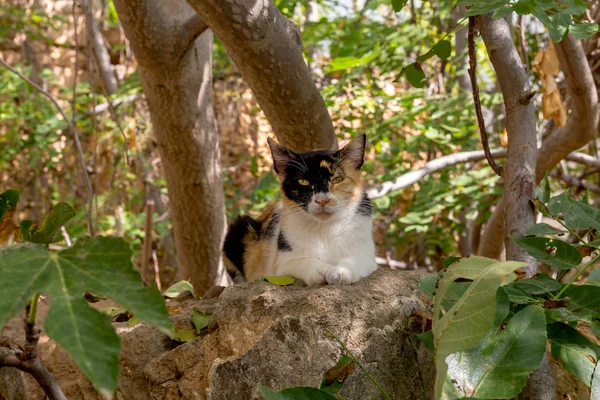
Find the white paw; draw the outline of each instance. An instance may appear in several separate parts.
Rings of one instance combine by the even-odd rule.
[[[321,268],[318,269],[316,268],[310,272],[305,280],[308,285],[314,285],[323,284],[326,282],[325,271]]]
[[[340,266],[330,268],[327,272],[326,277],[328,284],[333,285],[346,285],[355,282],[354,275],[348,268]]]

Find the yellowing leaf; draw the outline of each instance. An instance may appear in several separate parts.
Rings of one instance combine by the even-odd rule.
[[[289,285],[294,284],[296,280],[294,277],[290,276],[264,276],[262,279],[270,283],[280,286],[285,286]]]
[[[500,141],[501,145],[503,148],[507,148],[508,144],[508,138],[507,131],[508,130],[504,129],[500,136]]]
[[[545,119],[553,118],[558,127],[565,126],[567,118],[567,113],[554,77],[559,74],[559,64],[553,44],[551,41],[549,47],[536,53],[533,63],[533,68],[540,76],[542,87],[542,112]]]
[[[9,205],[3,214],[0,220],[0,247],[14,243],[20,241],[21,237],[19,224],[16,221],[16,210]]]
[[[183,327],[176,326],[175,329],[175,335],[174,340],[181,342],[188,342],[196,339],[197,334],[195,329],[194,329]]]

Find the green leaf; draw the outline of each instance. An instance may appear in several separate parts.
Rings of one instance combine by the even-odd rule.
[[[429,59],[435,55],[436,54],[433,49],[431,49],[426,53],[421,55],[415,60],[420,63],[421,63]]]
[[[134,315],[127,321],[127,325],[131,327],[131,326],[135,326],[137,324],[141,322],[139,318]]]
[[[567,231],[555,228],[551,226],[546,223],[537,223],[530,228],[526,233],[525,236],[536,236],[551,235],[555,235],[567,233]]]
[[[562,213],[564,215],[568,213],[571,208],[571,203],[570,205],[569,199],[568,192],[566,191],[556,196],[551,197],[548,203],[548,209],[552,216],[558,216]]]
[[[488,333],[495,319],[497,288],[507,284],[516,278],[515,270],[526,264],[518,262],[501,262],[481,257],[471,257],[462,259],[445,270],[439,281],[434,299],[433,322],[433,333],[435,349],[436,378],[435,389],[435,397],[439,399],[446,376],[447,366],[445,361],[447,356],[458,351],[468,350],[476,346]],[[452,308],[442,315],[441,310],[441,305],[451,284],[458,278],[474,280],[460,299]]]
[[[594,371],[592,377],[590,400],[600,400],[600,368],[597,363],[594,369]]]
[[[345,355],[338,360],[335,366],[328,370],[324,375],[321,384],[320,389],[325,391],[333,395],[337,394],[341,389],[344,382],[353,370],[354,365],[354,361],[352,357]]]
[[[543,202],[544,203],[548,203],[550,198],[551,193],[551,189],[549,185],[548,175],[546,174],[543,179],[541,183],[536,187],[535,194],[536,198]]]
[[[577,200],[571,200],[572,207],[571,209],[574,214],[582,221],[577,227],[579,229],[586,229],[590,227],[600,231],[600,213],[589,205]]]
[[[39,228],[32,232],[30,232],[30,241],[34,243],[49,244],[63,240],[62,234],[60,228],[76,215],[74,210],[68,203],[58,203],[53,208],[48,216],[44,219]]]
[[[196,309],[193,309],[192,323],[196,329],[197,334],[199,334],[205,329],[208,327],[212,314],[206,314]]]
[[[190,282],[186,280],[182,280],[174,284],[168,288],[164,291],[163,291],[162,295],[169,298],[175,298],[179,296],[182,292],[189,291],[195,296],[193,287]]]
[[[571,285],[567,291],[567,296],[570,296],[571,304],[575,304],[581,307],[591,310],[595,312],[600,312],[600,286],[590,285]]]
[[[433,334],[431,330],[416,335],[419,340],[424,344],[426,348],[432,352],[434,351],[433,336]]]
[[[20,222],[20,226],[21,234],[23,238],[23,240],[27,242],[31,241],[31,228],[33,224],[33,220],[23,220],[21,221]]]
[[[592,359],[597,361],[600,353],[600,348],[585,337],[576,329],[564,323],[556,322],[549,324],[547,328],[548,338],[551,344],[551,351],[554,358],[562,361],[563,366],[566,370],[579,378],[589,387],[591,383],[593,371],[596,363]]]
[[[488,0],[484,1],[472,2],[472,7],[467,10],[466,16],[468,17],[482,14],[486,14],[490,12],[494,11],[506,5],[510,0]]]
[[[296,280],[294,277],[290,276],[265,276],[261,278],[270,283],[280,286],[285,286],[289,285],[294,284]]]
[[[575,246],[555,238],[535,237],[513,238],[512,239],[523,249],[534,258],[555,268],[565,269],[578,267],[582,260],[582,256]]]
[[[19,200],[20,195],[18,190],[14,189],[10,189],[0,193],[0,221],[2,221],[3,214],[9,207],[15,209]]]
[[[448,310],[460,299],[471,283],[472,282],[453,282],[448,289],[444,298],[440,306],[445,310]],[[421,278],[419,285],[420,290],[424,293],[433,298],[437,281],[441,273],[428,275]]]
[[[45,323],[46,333],[66,350],[75,363],[105,397],[110,397],[117,385],[118,369],[119,339],[112,326],[108,316],[88,306],[83,299],[84,293],[89,292],[108,297],[140,318],[156,327],[167,334],[172,335],[172,326],[162,297],[156,288],[145,288],[131,262],[131,251],[127,243],[118,237],[99,237],[79,239],[71,248],[52,254],[40,245],[26,244],[4,248],[0,252],[0,327],[4,325],[7,320],[21,311],[35,292],[46,293],[50,296],[50,308]]]
[[[526,304],[535,303],[533,296],[527,293],[513,283],[507,285],[502,288],[509,298],[510,302],[516,304]]]
[[[555,0],[536,0],[537,5],[543,10],[546,10],[554,8],[558,8],[558,5]]]
[[[312,387],[296,387],[288,388],[277,392],[260,385],[258,387],[261,394],[265,400],[337,400],[336,397],[322,390]]]
[[[545,274],[539,274],[534,277],[521,280],[512,283],[521,289],[528,294],[537,295],[547,294],[551,292],[556,291],[560,289],[560,284],[556,280],[551,278]]]
[[[592,270],[588,277],[588,283],[592,285],[600,286],[600,268],[598,267],[596,267],[596,268]]]
[[[554,24],[550,18],[548,16],[542,7],[540,7],[539,2],[538,0],[538,5],[532,14],[550,31],[554,28]],[[551,32],[551,37],[552,37],[552,33]]]
[[[394,10],[396,13],[401,11],[404,6],[408,3],[408,0],[392,0],[392,6]]]
[[[99,309],[100,312],[107,315],[112,318],[113,318],[122,313],[126,311],[125,310],[121,308],[117,307],[107,307],[105,308]]]
[[[448,267],[454,263],[461,259],[461,257],[452,256],[448,256],[443,262],[444,267]]]
[[[443,59],[446,59],[450,57],[452,50],[452,46],[450,41],[446,40],[443,40],[434,45],[432,49],[437,56]]]
[[[535,0],[518,0],[513,6],[515,12],[519,15],[527,15],[532,13],[535,9],[537,5]]]
[[[189,342],[195,340],[197,336],[196,330],[194,329],[189,328],[185,327],[175,327],[175,334],[173,338],[173,340],[180,342]]]
[[[562,40],[567,33],[568,29],[571,24],[571,16],[567,14],[560,13],[556,13],[548,17],[551,22],[552,26],[547,26],[552,40],[558,42]]]
[[[563,8],[562,13],[563,13],[571,15],[579,15],[583,14],[586,10],[587,8],[587,4],[585,1],[581,0],[562,0],[563,5],[567,6],[565,7],[567,8]]]
[[[496,20],[501,19],[505,17],[514,11],[513,7],[509,4],[505,6],[501,8],[499,8],[494,14],[492,18]]]
[[[407,79],[412,86],[416,88],[423,88],[426,84],[426,76],[421,67],[419,63],[413,63],[406,67],[404,71]]]
[[[569,31],[578,39],[586,39],[598,32],[599,28],[598,24],[594,23],[589,23],[585,22],[583,23],[577,23],[570,26]]]
[[[504,330],[498,333],[494,331],[489,335],[476,347],[469,351],[450,355],[447,359],[449,366],[448,371],[450,376],[465,396],[484,399],[495,398],[512,398],[518,395],[525,385],[530,375],[539,365],[545,352],[546,344],[546,322],[543,307],[535,306],[528,306],[514,315],[510,320]]]

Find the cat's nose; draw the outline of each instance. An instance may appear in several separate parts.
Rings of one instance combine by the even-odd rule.
[[[326,198],[317,198],[319,199],[315,199],[315,202],[319,204],[323,207],[328,203],[329,203],[330,199]]]

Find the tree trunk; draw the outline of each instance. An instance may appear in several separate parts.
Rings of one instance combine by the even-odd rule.
[[[323,99],[313,82],[310,71],[303,58],[300,28],[281,14],[272,0],[239,0],[235,1],[211,0],[187,0],[220,40],[246,81],[253,91],[261,108],[264,112],[281,144],[295,151],[303,151],[315,149],[334,149],[338,146],[331,120]]]
[[[497,76],[504,99],[508,140],[507,159],[504,169],[504,210],[505,222],[504,231],[508,233],[504,238],[507,260],[522,261],[526,263],[525,271],[529,277],[538,273],[538,262],[513,241],[512,237],[522,237],[534,223],[534,213],[531,202],[535,195],[536,148],[537,136],[534,104],[531,102],[533,94],[529,80],[513,41],[510,27],[503,19],[495,20],[488,16],[477,17],[478,26]],[[547,355],[539,367],[531,376],[527,385],[518,398],[522,399],[553,400],[555,391],[554,382]]]
[[[218,135],[212,103],[212,49],[213,35],[197,15],[183,1],[175,0],[166,3],[142,0],[116,0],[115,4],[126,35],[138,60],[141,82],[148,104],[155,136],[167,182],[180,277],[190,280],[198,294],[202,294],[215,284],[225,285],[227,276],[220,262],[220,248],[224,225],[224,209],[221,172],[219,158]]]

